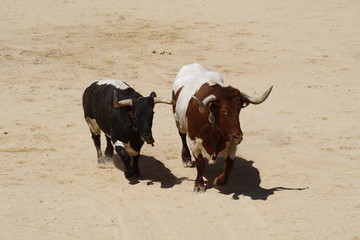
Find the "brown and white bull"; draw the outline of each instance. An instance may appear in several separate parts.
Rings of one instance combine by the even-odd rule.
[[[225,157],[223,172],[214,180],[214,187],[224,186],[228,179],[229,174],[233,168],[237,146],[243,140],[243,134],[240,127],[239,115],[241,109],[251,104],[259,104],[265,101],[273,88],[271,86],[260,98],[255,98],[241,92],[237,89],[230,86],[225,86],[222,76],[218,73],[208,71],[199,64],[195,63],[181,68],[175,79],[173,86],[173,96],[175,104],[173,107],[174,117],[183,145],[181,154],[184,167],[193,167],[190,151],[195,158],[195,165],[197,169],[197,176],[195,181],[194,192],[205,192],[203,173],[205,162],[204,158],[208,159],[210,164],[215,162],[217,158],[221,156]]]

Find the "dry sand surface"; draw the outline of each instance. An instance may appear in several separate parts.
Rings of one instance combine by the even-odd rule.
[[[0,113],[0,239],[122,239],[285,239],[337,239],[356,240],[360,239],[360,19],[360,1],[310,0],[229,1],[111,0],[1,0],[0,5]],[[143,177],[129,182],[124,176],[121,162],[115,167],[99,168],[89,130],[83,118],[81,99],[84,89],[99,76],[124,80],[142,94],[147,95],[154,90],[162,97],[170,97],[173,79],[182,65],[198,62],[210,70],[221,72],[226,83],[256,97],[273,84],[274,89],[267,101],[257,106],[250,106],[242,111],[240,120],[245,140],[239,145],[236,163],[227,186],[219,190],[213,187],[212,182],[222,168],[221,161],[214,165],[207,165],[205,172],[207,191],[203,194],[192,194],[196,169],[183,168],[180,157],[181,142],[173,119],[171,105],[156,105],[153,129],[155,146],[143,146],[140,167]],[[120,162],[116,154],[114,161]]]

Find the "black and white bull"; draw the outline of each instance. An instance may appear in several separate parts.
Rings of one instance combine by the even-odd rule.
[[[98,80],[85,89],[83,96],[83,106],[85,119],[90,129],[93,141],[97,151],[98,161],[99,164],[104,164],[107,160],[112,158],[114,149],[123,161],[125,168],[125,177],[139,176],[140,174],[138,163],[141,148],[145,142],[149,144],[153,145],[154,141],[151,131],[154,111],[154,104],[161,103],[173,104],[170,100],[157,97],[154,91],[148,97],[144,97],[124,82],[119,80]],[[104,157],[101,150],[100,137],[101,131],[105,133],[107,144]],[[133,161],[131,162],[131,156]]]

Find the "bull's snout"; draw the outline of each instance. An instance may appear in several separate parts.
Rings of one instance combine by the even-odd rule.
[[[240,144],[243,139],[243,134],[242,133],[240,134],[236,134],[232,135],[231,140],[231,141],[236,143],[239,144]]]
[[[145,134],[142,136],[144,141],[148,144],[149,144],[153,145],[154,141],[153,137],[149,134]]]

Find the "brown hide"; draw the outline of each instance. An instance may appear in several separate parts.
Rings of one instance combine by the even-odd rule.
[[[203,113],[200,113],[199,108],[199,104],[195,99],[191,98],[187,110],[186,115],[188,119],[188,134],[190,139],[201,138],[203,141],[203,146],[210,156],[214,153],[216,157],[220,151],[225,150],[226,142],[229,141],[235,141],[238,145],[241,141],[243,135],[240,127],[239,116],[241,108],[244,104],[242,100],[240,91],[232,87],[222,87],[218,85],[209,86],[206,82],[195,94],[195,96],[202,100],[212,94],[216,96],[216,102],[210,103]],[[215,125],[210,124],[208,117],[211,109],[215,117]]]
[[[181,92],[183,88],[182,86],[181,89],[180,87],[176,93],[172,92],[173,98],[173,103],[174,101],[173,108],[173,113],[175,113],[177,98],[178,100],[179,95]]]

